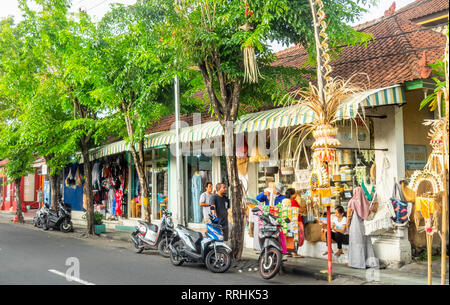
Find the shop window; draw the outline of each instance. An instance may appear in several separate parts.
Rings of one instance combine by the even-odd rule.
[[[149,203],[152,209],[152,219],[160,219],[162,214],[162,208],[168,208],[168,185],[169,181],[168,177],[169,173],[168,161],[169,157],[169,152],[167,148],[150,150],[146,154],[146,175],[149,191]]]
[[[184,180],[187,181],[186,194],[187,203],[186,205],[186,213],[188,222],[193,223],[203,223],[203,215],[200,203],[200,196],[205,190],[205,184],[212,181],[212,158],[202,154],[200,155],[186,157],[186,161],[187,171],[186,170],[187,178]]]

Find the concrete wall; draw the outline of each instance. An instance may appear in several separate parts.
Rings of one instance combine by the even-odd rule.
[[[407,104],[403,106],[404,136],[404,145],[426,145],[427,157],[431,154],[432,149],[429,143],[428,134],[430,127],[422,125],[425,119],[434,119],[434,113],[429,111],[428,106],[422,110],[419,110],[420,103],[424,98],[424,93],[422,89],[418,89],[405,92],[405,97],[407,101]],[[407,171],[405,173],[408,178],[414,171]]]

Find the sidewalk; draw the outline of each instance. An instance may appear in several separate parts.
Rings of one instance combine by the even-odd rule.
[[[341,264],[333,263],[333,280],[340,278],[345,278],[359,280],[363,284],[400,285],[427,285],[427,262],[414,262],[397,269],[371,269],[363,270],[350,268]],[[302,258],[297,258],[287,257],[283,264],[283,271],[287,273],[309,276],[318,280],[322,280],[327,281],[328,276],[326,272],[327,268],[327,260],[323,259],[306,257]],[[238,272],[247,272],[258,267],[257,261],[258,255],[256,251],[252,249],[245,248],[240,261],[233,264],[231,271]],[[108,230],[107,232],[100,234],[100,237],[130,243],[130,232]],[[436,260],[432,262],[433,276],[433,285],[440,285],[440,280],[441,260]],[[7,211],[0,211],[0,217],[12,221],[14,218],[15,213]],[[32,224],[32,220],[36,211],[24,213],[24,217],[27,224]],[[79,224],[74,224],[74,228],[75,232],[82,232],[86,227]],[[447,258],[447,286],[449,283],[448,277],[449,263]]]

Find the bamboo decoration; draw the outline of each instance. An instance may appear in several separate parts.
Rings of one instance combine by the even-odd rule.
[[[252,83],[256,83],[258,82],[258,78],[260,75],[256,58],[255,52],[255,48],[252,46],[245,46],[243,51],[244,59],[244,81],[247,82]]]
[[[446,86],[442,89],[442,94],[444,97],[444,103],[445,111],[444,122],[441,126],[441,130],[443,137],[442,153],[443,157],[443,163],[442,180],[445,185],[443,195],[442,223],[441,232],[441,285],[446,285],[446,261],[447,257],[446,252],[446,244],[448,228],[448,191],[447,187],[448,171],[449,145],[448,140],[449,142],[449,70],[448,72],[449,64],[448,58],[449,56],[449,37],[447,33],[447,41],[444,58],[445,66],[444,70],[446,81]],[[441,109],[439,109],[439,114],[441,114]],[[447,28],[448,31],[448,25]]]

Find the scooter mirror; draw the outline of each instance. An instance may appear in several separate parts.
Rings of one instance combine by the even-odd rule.
[[[215,210],[215,206],[214,205],[210,205],[210,210]]]
[[[256,207],[252,209],[252,212],[255,213],[261,211],[258,207]]]
[[[292,221],[288,218],[285,218],[284,221],[288,224]]]

